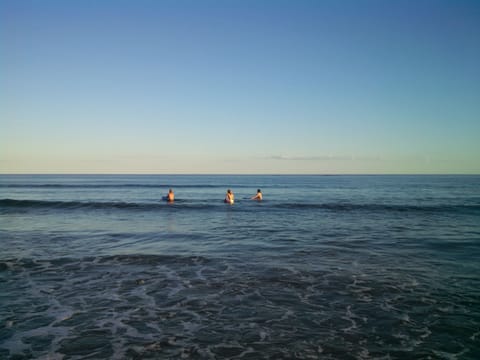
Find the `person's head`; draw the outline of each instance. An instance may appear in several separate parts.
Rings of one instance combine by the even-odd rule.
[[[229,193],[230,195],[231,191],[230,188],[229,190],[228,188],[227,193]]]
[[[169,192],[169,193],[173,193],[173,191],[170,187]]]
[[[261,193],[261,189],[257,189],[257,193]]]

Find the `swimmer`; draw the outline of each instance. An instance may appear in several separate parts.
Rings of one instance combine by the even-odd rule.
[[[229,189],[228,188],[224,201],[226,203],[233,204],[234,202],[234,196],[233,192]]]
[[[167,194],[166,200],[169,202],[174,202],[174,193],[172,189],[169,189],[168,196]]]
[[[257,191],[257,194],[250,199],[255,200],[261,201],[263,197],[262,194],[261,190],[259,188]]]

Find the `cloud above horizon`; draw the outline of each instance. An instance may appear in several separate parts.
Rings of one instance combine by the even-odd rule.
[[[277,155],[268,156],[267,159],[285,161],[359,161],[357,160],[366,161],[379,161],[383,159],[380,157],[372,157],[354,156],[330,155],[308,156],[299,156]]]

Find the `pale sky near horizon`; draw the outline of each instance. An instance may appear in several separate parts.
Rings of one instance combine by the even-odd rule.
[[[204,1],[170,0],[66,1],[0,0],[0,173],[306,173],[325,174],[348,173],[480,173],[480,1],[453,0],[383,1],[379,0],[279,1],[246,0]]]

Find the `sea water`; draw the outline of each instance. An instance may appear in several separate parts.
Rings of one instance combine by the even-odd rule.
[[[0,184],[0,358],[88,359],[176,359],[180,358],[211,359],[480,359],[480,176],[311,176],[17,175],[1,175]],[[235,193],[234,205],[222,203],[228,187]],[[172,205],[161,200],[172,187],[177,199]],[[265,199],[261,202],[249,200],[260,187]]]

